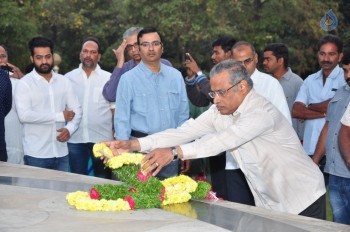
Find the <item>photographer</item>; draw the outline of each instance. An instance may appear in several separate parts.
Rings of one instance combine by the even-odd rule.
[[[6,70],[9,74],[10,77],[13,78],[19,79],[23,77],[24,75],[20,69],[12,64],[8,62],[8,56],[7,49],[5,45],[1,44],[0,47],[0,63],[1,69]]]

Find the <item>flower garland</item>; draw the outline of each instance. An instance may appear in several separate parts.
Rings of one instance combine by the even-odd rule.
[[[178,203],[188,202],[191,198],[200,199],[207,197],[211,187],[209,183],[202,181],[197,182],[189,177],[184,175],[168,178],[162,181],[157,178],[150,175],[150,173],[144,173],[140,171],[141,162],[144,158],[144,154],[132,153],[123,153],[114,157],[112,151],[103,143],[94,144],[93,152],[95,157],[100,157],[105,156],[110,158],[105,165],[111,168],[120,181],[125,183],[121,185],[113,185],[109,184],[99,185],[94,185],[89,192],[78,191],[67,194],[66,198],[69,204],[79,210],[100,211],[121,211],[144,208],[153,208]]]

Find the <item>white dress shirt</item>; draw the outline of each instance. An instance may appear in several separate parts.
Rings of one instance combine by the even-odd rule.
[[[229,151],[239,165],[246,178],[255,200],[256,206],[294,214],[298,214],[307,208],[326,192],[323,176],[317,165],[306,155],[293,128],[286,118],[266,99],[251,90],[237,110],[231,115],[221,115],[215,105],[195,119],[190,119],[176,129],[169,129],[144,138],[139,139],[142,151],[152,150],[158,148],[180,145],[185,159],[192,159],[213,156],[224,151]]]
[[[12,101],[13,99],[11,111],[9,112],[5,118],[5,133],[6,149],[8,154],[8,158],[7,162],[12,163],[19,164],[23,164],[23,159],[24,153],[23,153],[22,130],[22,124],[20,123],[15,105],[14,93],[16,86],[19,81],[19,79],[14,78],[10,78],[12,86],[12,97],[13,95]]]
[[[253,89],[259,94],[264,97],[274,105],[286,118],[291,125],[292,123],[291,116],[286,98],[282,87],[279,82],[273,77],[267,74],[263,73],[256,69],[255,69],[254,73],[250,76],[253,82]],[[239,169],[238,165],[229,153],[230,152],[226,152],[226,165],[225,169],[228,170]]]
[[[345,85],[344,74],[343,69],[337,65],[332,71],[330,75],[326,79],[326,83],[323,83],[323,78],[322,69],[316,73],[312,74],[305,79],[300,89],[296,98],[295,102],[300,102],[306,105],[315,103],[319,103],[332,98],[335,94],[336,90]],[[308,155],[313,155],[318,141],[319,136],[323,127],[325,123],[325,118],[319,118],[315,119],[306,119],[304,122],[305,126],[304,130],[303,145],[305,150]]]
[[[350,102],[349,105],[348,105],[346,110],[344,114],[341,119],[341,123],[346,126],[349,126],[350,128]]]
[[[38,74],[35,69],[23,77],[18,83],[15,90],[15,102],[19,118],[23,126],[23,141],[24,155],[27,155],[38,158],[45,158],[62,157],[68,154],[67,142],[60,142],[55,138],[60,134],[56,130],[60,128],[67,128],[71,135],[75,132],[81,119],[81,108],[77,98],[73,91],[69,80],[62,75],[52,72],[52,78],[48,81]],[[73,120],[66,123],[64,117],[63,111],[68,109],[76,112]]]
[[[70,143],[94,143],[102,141],[113,140],[113,135],[112,131],[113,127],[112,123],[113,123],[112,109],[114,109],[114,103],[109,102],[102,96],[102,91],[105,84],[109,79],[112,73],[102,70],[98,64],[94,71],[93,70],[88,78],[82,67],[81,63],[78,68],[73,70],[64,76],[69,79],[72,85],[73,90],[77,95],[83,111],[82,119],[77,130],[68,141]]]

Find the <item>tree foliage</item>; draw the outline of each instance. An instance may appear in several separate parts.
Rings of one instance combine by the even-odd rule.
[[[210,58],[211,52],[211,42],[220,35],[230,35],[239,40],[245,40],[254,44],[260,56],[267,43],[274,42],[282,42],[288,45],[291,55],[290,64],[293,70],[303,76],[317,70],[316,49],[317,40],[328,32],[341,36],[344,40],[348,40],[349,34],[350,3],[344,0],[327,0],[323,1],[313,0],[230,0],[171,0],[167,1],[155,0],[151,2],[144,0],[30,0],[26,1],[4,1],[0,2],[2,18],[0,22],[0,30],[2,35],[0,42],[8,45],[11,61],[20,64],[22,68],[28,61],[27,43],[32,36],[42,35],[52,38],[56,45],[55,51],[61,55],[63,61],[60,67],[64,73],[78,66],[82,39],[90,35],[96,37],[100,40],[103,50],[101,66],[111,72],[115,64],[115,58],[111,48],[117,48],[121,42],[123,31],[132,26],[152,26],[157,28],[162,34],[165,46],[164,57],[170,60],[176,67],[180,67],[183,61],[185,52],[190,52],[204,70],[208,71],[212,65]],[[319,21],[329,9],[333,9],[339,20],[339,25],[336,30],[329,32],[323,31],[319,25]]]
[[[14,1],[1,1],[0,4],[0,36],[0,44],[5,44],[9,52],[9,62],[16,64],[23,70],[27,64],[31,63],[29,59],[30,53],[28,47],[28,41],[39,33],[37,17],[35,16],[35,12],[36,8],[31,6],[31,4],[21,5]]]

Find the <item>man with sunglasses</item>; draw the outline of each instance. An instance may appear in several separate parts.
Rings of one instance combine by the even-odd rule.
[[[131,27],[124,32],[123,37],[123,41],[117,49],[112,49],[115,55],[117,60],[117,64],[113,71],[109,81],[104,85],[103,91],[103,95],[108,101],[112,102],[116,102],[116,93],[119,81],[121,76],[126,72],[130,70],[140,63],[141,59],[139,48],[137,42],[137,33],[143,29],[140,27]],[[167,65],[172,66],[170,62],[164,59],[161,59],[161,62]],[[125,50],[131,59],[125,63]]]
[[[121,140],[128,140],[131,138],[139,138],[170,128],[176,128],[189,118],[189,108],[186,91],[182,75],[178,70],[162,63],[160,58],[164,49],[160,34],[153,28],[145,28],[140,31],[137,36],[137,43],[141,60],[137,66],[121,76],[116,95],[116,107],[114,120],[115,132],[115,138]],[[178,160],[168,165],[158,176],[162,179],[178,175]]]

